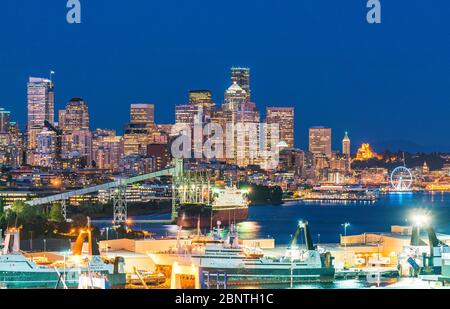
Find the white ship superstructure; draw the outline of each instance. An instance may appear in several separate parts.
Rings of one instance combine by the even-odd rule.
[[[214,200],[212,205],[214,209],[239,208],[244,208],[248,207],[249,203],[248,199],[247,199],[246,195],[249,191],[238,189],[234,187],[227,187],[223,189],[216,189],[215,192],[219,194],[217,196]]]

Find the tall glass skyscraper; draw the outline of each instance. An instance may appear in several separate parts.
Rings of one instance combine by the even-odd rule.
[[[321,154],[326,155],[330,159],[332,154],[331,139],[331,128],[319,127],[314,127],[309,129],[309,151],[314,154]]]
[[[250,69],[248,68],[238,67],[235,67],[231,68],[231,78],[232,84],[236,83],[245,91],[246,95],[246,102],[250,102],[251,97],[250,80]]]
[[[28,119],[27,123],[28,137],[28,149],[34,149],[37,145],[37,134],[43,129],[45,120],[51,123],[54,123],[54,84],[50,79],[30,77],[27,86],[28,108]]]
[[[275,124],[279,125],[279,131],[280,135],[279,137],[280,141],[285,141],[289,148],[294,148],[294,107],[267,107],[266,112],[266,120],[267,124]]]

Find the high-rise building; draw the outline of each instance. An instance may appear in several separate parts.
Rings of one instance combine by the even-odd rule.
[[[125,127],[124,140],[124,155],[126,156],[139,154],[145,156],[147,151],[147,146],[151,140],[152,133],[156,130],[156,126],[154,122],[154,104],[132,104],[130,111],[130,123]]]
[[[144,124],[153,125],[154,123],[154,104],[131,104],[131,123],[136,124]]]
[[[64,157],[68,157],[71,151],[73,151],[73,132],[79,130],[89,130],[89,112],[87,103],[81,98],[72,98],[67,104],[65,109],[59,111],[59,126],[62,131],[62,152]]]
[[[0,165],[10,165],[17,166],[21,164],[22,158],[22,136],[19,127],[16,122],[11,122],[11,113],[3,108],[0,108]]]
[[[240,106],[244,103],[248,102],[247,97],[247,93],[235,80],[232,85],[225,91],[224,99],[224,103],[223,107],[224,111],[236,112]]]
[[[89,130],[85,129],[79,130],[74,130],[71,135],[72,138],[71,143],[71,152],[72,154],[76,153],[82,160],[84,162],[83,166],[91,166],[93,161],[92,150],[92,134]]]
[[[108,135],[100,137],[98,135],[93,142],[93,159],[95,162],[97,168],[109,170],[115,172],[119,170],[120,165],[120,161],[123,155],[123,137],[112,135]]]
[[[89,112],[87,103],[81,98],[72,98],[67,104],[65,109],[59,111],[59,125],[62,130],[66,132],[71,132],[75,130],[89,129]]]
[[[28,132],[28,149],[35,149],[37,145],[37,135],[44,126],[44,122],[47,121],[54,124],[54,85],[52,81],[44,78],[40,78],[30,77],[27,85],[28,115],[28,120],[27,124]]]
[[[38,133],[37,138],[37,147],[34,155],[33,164],[37,166],[46,167],[51,167],[54,165],[56,158],[56,142],[57,140],[56,133],[44,127],[41,132]]]
[[[175,109],[175,123],[178,124],[189,125],[191,126],[197,123],[201,123],[200,121],[202,117],[201,113],[198,106],[190,105],[177,105]]]
[[[348,136],[348,132],[345,132],[345,135],[342,142],[342,154],[350,158],[351,154],[351,150],[350,147],[351,145],[350,140]]]
[[[189,104],[192,105],[197,106],[201,106],[205,108],[211,108],[215,105],[214,104],[211,91],[207,90],[193,90],[189,91]]]
[[[280,142],[285,142],[288,146],[289,149],[294,147],[294,107],[267,107],[266,112],[266,121],[268,125],[275,124],[279,124],[279,134],[280,134],[279,138]]]
[[[234,145],[236,158],[235,163],[241,166],[246,166],[252,164],[257,164],[258,154],[257,149],[258,151],[259,142],[258,138],[260,118],[260,114],[256,107],[256,104],[251,102],[242,102],[238,107],[238,108],[234,122],[235,128],[235,140]]]
[[[147,147],[147,156],[149,157],[153,157],[154,159],[155,169],[157,170],[161,170],[165,168],[169,165],[171,161],[171,157],[170,153],[169,146],[168,144],[149,144]]]
[[[330,159],[332,155],[331,138],[331,128],[319,127],[314,127],[309,129],[309,151],[314,154],[324,154]]]
[[[246,98],[247,103],[251,100],[250,79],[250,68],[234,67],[232,68],[231,69],[231,79],[232,83],[237,83],[245,92]]]
[[[10,121],[10,112],[5,110],[4,108],[0,108],[0,133],[6,133],[9,131]]]

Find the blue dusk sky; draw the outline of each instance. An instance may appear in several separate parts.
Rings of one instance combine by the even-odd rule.
[[[334,148],[339,150],[344,131],[348,130],[353,145],[368,142],[378,145],[394,145],[415,150],[450,150],[450,0],[382,0],[382,24],[372,26],[366,22],[366,0],[283,0],[263,1],[238,0],[216,1],[209,0],[173,1],[134,0],[129,1],[82,0],[82,25],[71,25],[66,22],[66,0],[1,0],[0,13],[0,105],[13,113],[13,119],[24,125],[26,120],[26,83],[29,76],[47,77],[51,69],[55,71],[56,110],[63,108],[71,97],[83,97],[89,104],[92,128],[111,127],[121,132],[129,117],[129,104],[134,103],[155,103],[157,123],[170,123],[174,121],[174,105],[186,103],[189,89],[211,89],[216,103],[222,103],[224,90],[230,85],[229,70],[231,66],[249,66],[251,70],[253,100],[262,111],[268,106],[294,106],[296,110],[296,145],[307,148],[307,128],[321,125],[332,127]]]

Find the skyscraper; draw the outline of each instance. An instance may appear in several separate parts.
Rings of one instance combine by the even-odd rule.
[[[199,115],[199,108],[193,105],[177,105],[175,109],[175,123],[178,124],[189,125],[191,126],[199,122],[199,118],[201,118],[201,115]]]
[[[237,83],[245,92],[246,96],[246,100],[248,103],[251,99],[250,78],[250,69],[248,68],[238,67],[235,67],[231,68],[231,79],[232,83]]]
[[[294,147],[294,107],[267,107],[266,112],[266,121],[268,125],[273,124],[279,124],[279,131],[280,135],[279,138],[280,142],[285,142],[290,149]]]
[[[83,160],[82,161],[84,166],[91,166],[93,161],[92,134],[89,130],[85,129],[78,130],[74,130],[72,133],[71,148],[72,153],[77,153],[79,158]]]
[[[0,108],[0,133],[6,133],[9,131],[10,119],[10,112],[5,110],[4,108]]]
[[[154,104],[131,104],[131,112],[130,110],[131,118],[131,123],[136,124],[140,124],[153,125],[154,123]]]
[[[28,108],[28,120],[27,124],[28,132],[28,149],[35,149],[37,145],[36,137],[39,132],[44,126],[45,119],[50,123],[54,123],[54,85],[52,81],[44,78],[40,78],[30,77],[27,86]]]
[[[235,80],[232,85],[225,91],[223,109],[226,111],[236,112],[243,103],[248,102],[247,99],[247,93]]]
[[[197,106],[201,106],[205,108],[209,108],[209,109],[213,107],[214,103],[212,99],[212,95],[211,91],[207,90],[192,90],[190,91],[189,92],[189,104],[192,105]]]
[[[156,131],[156,126],[154,122],[154,104],[131,104],[130,115],[130,123],[126,126],[124,136],[124,156],[139,154],[145,156],[147,151],[147,146],[151,140],[152,132]]]
[[[81,98],[72,98],[67,104],[65,109],[59,111],[59,125],[62,130],[69,132],[76,130],[85,129],[89,129],[89,112],[87,103]]]
[[[319,127],[314,127],[309,129],[309,151],[314,154],[324,154],[330,159],[332,155],[331,138],[331,128]]]
[[[89,131],[89,112],[87,104],[82,98],[72,98],[67,104],[65,109],[59,111],[59,126],[62,131],[62,152],[63,156],[67,158],[74,149],[73,140],[73,133],[80,130]]]
[[[345,134],[344,138],[342,142],[342,154],[350,158],[351,152],[350,147],[351,145],[350,140],[348,136],[348,132],[345,132]]]
[[[342,142],[342,153],[344,157],[344,160],[346,164],[345,170],[348,172],[351,170],[351,144],[350,140],[348,136],[348,132],[345,132],[345,135]]]

